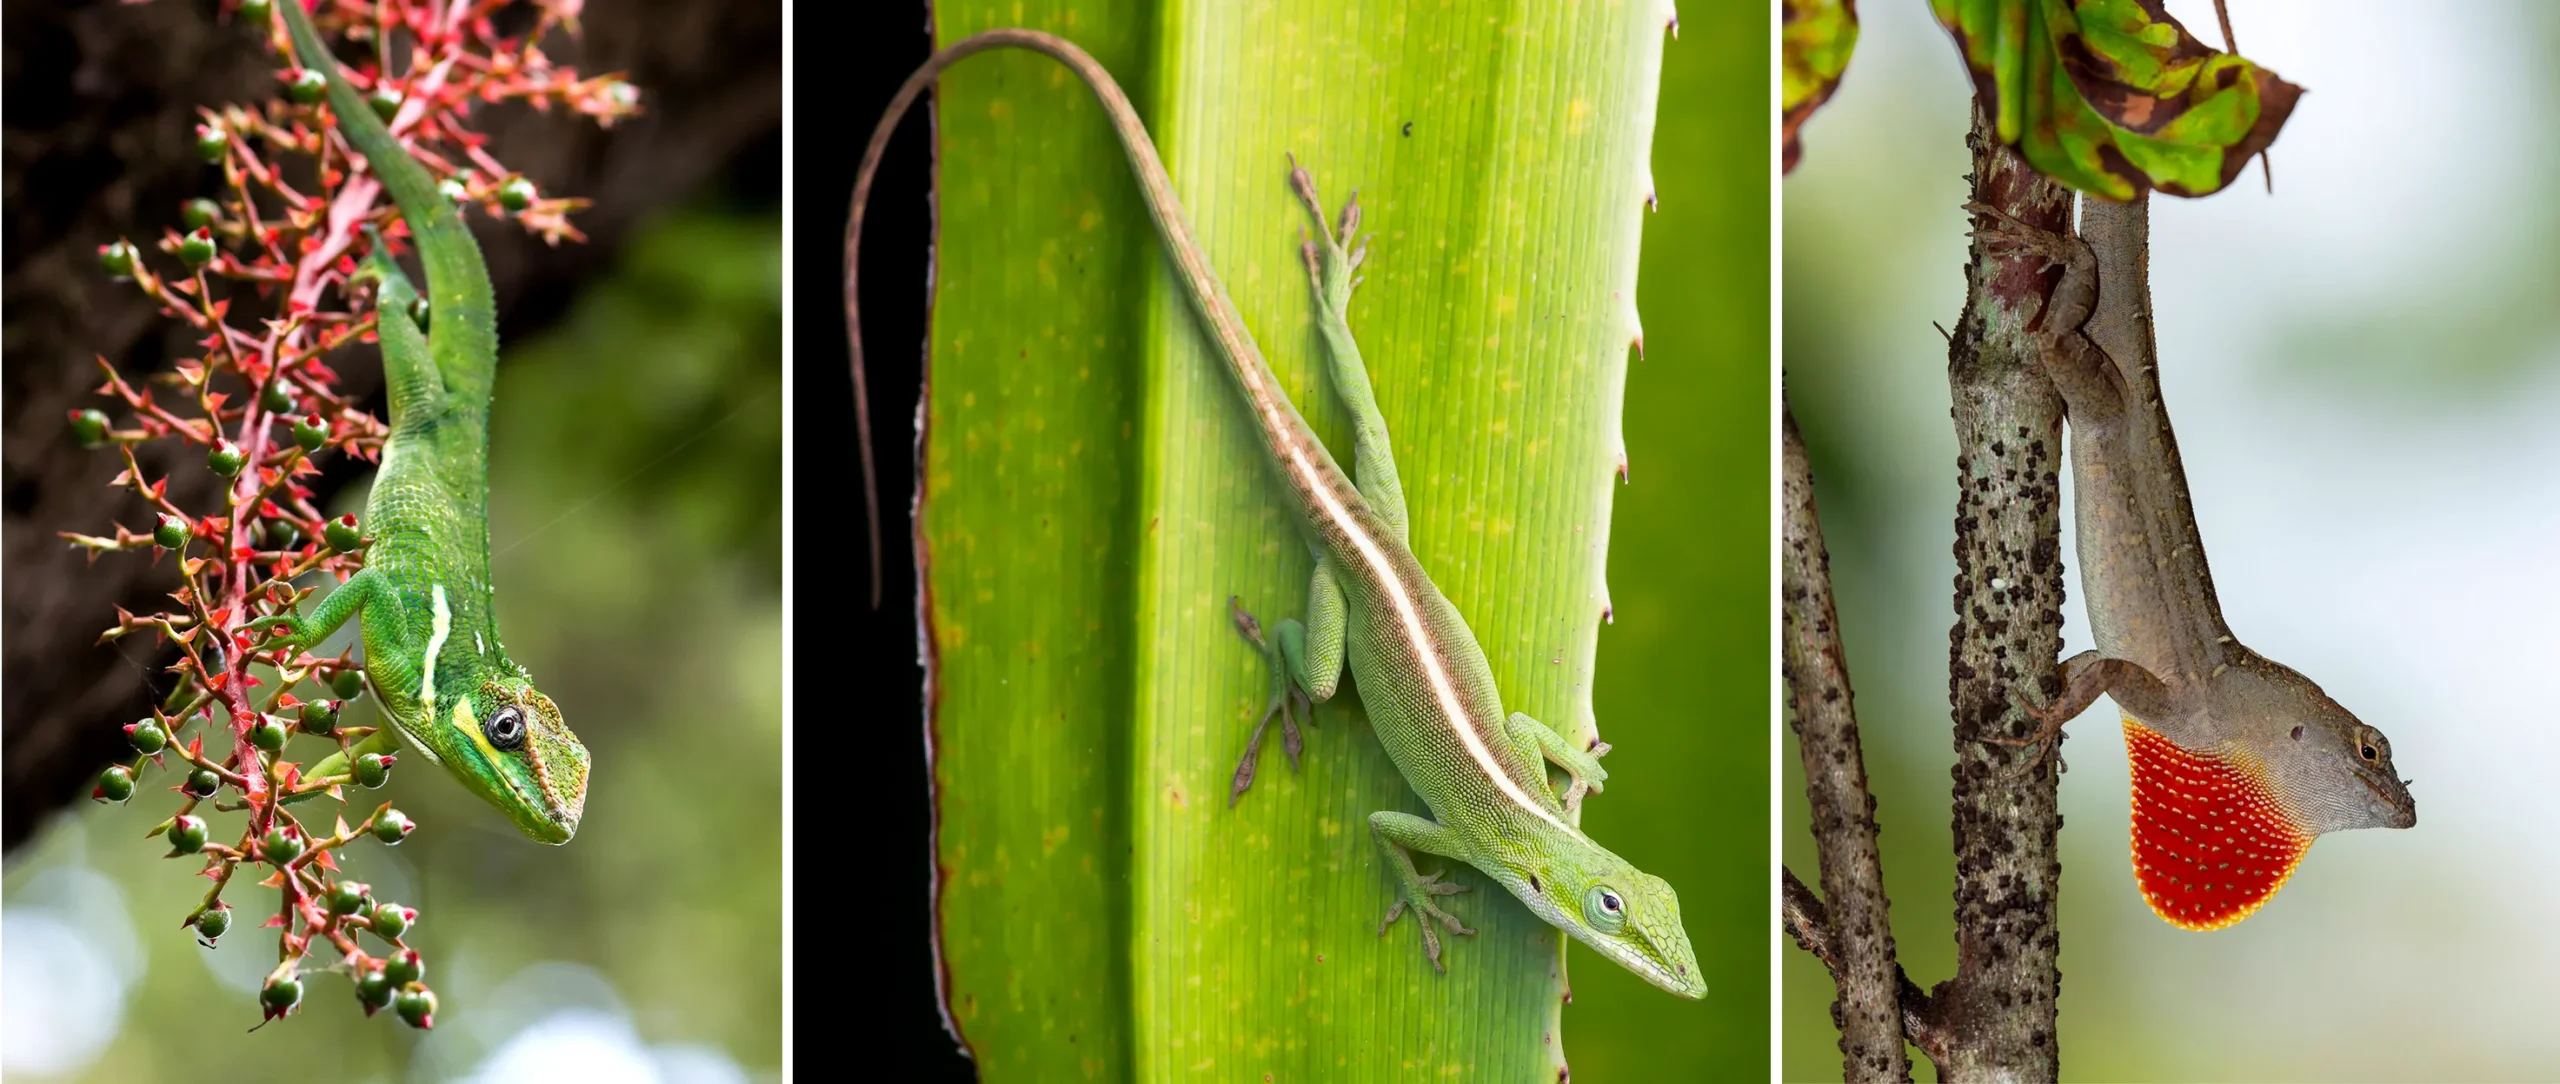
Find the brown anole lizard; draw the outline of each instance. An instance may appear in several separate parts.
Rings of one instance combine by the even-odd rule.
[[[2138,886],[2156,914],[2185,929],[2217,929],[2250,916],[2285,883],[2316,835],[2337,830],[2414,825],[2414,801],[2393,766],[2389,742],[2303,675],[2247,649],[2233,637],[2219,608],[2160,386],[2147,283],[2147,202],[2121,204],[2084,200],[2080,239],[2037,229],[1981,204],[1969,208],[1990,221],[1977,232],[1995,248],[2037,253],[2064,270],[2040,317],[2044,366],[2064,400],[2074,482],[2078,564],[2095,647],[2061,663],[2062,694],[2049,706],[2028,706],[2047,742],[2103,692],[2120,707],[2131,765],[2132,855]]]

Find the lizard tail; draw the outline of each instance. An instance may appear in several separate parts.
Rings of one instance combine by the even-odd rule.
[[[1169,176],[1146,134],[1144,124],[1124,92],[1099,62],[1070,41],[1040,31],[1009,27],[974,34],[935,53],[908,78],[876,124],[857,174],[845,238],[844,294],[871,553],[872,601],[876,609],[882,592],[879,515],[857,298],[858,251],[865,206],[879,162],[900,119],[942,71],[970,55],[1000,48],[1018,48],[1048,56],[1070,69],[1093,93],[1122,143],[1147,207],[1162,233],[1164,250],[1235,377],[1255,404],[1268,404],[1285,418],[1265,418],[1265,428],[1286,427],[1304,432],[1304,423],[1276,392],[1276,382],[1224,288],[1195,243]],[[1328,460],[1323,469],[1337,477],[1340,473]],[[1347,479],[1337,488],[1349,490]]]
[[[868,545],[871,607],[881,606],[883,590],[882,547],[877,477],[858,298],[859,247],[867,202],[881,159],[901,119],[941,71],[967,56],[993,48],[1018,47],[1044,52],[1078,68],[1077,61],[1099,73],[1099,65],[1074,45],[1053,36],[1029,30],[1001,29],[976,34],[935,53],[905,81],[878,121],[866,147],[853,186],[844,243],[843,299],[847,328]]]

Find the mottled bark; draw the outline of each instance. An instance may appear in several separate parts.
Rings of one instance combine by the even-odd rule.
[[[1950,341],[1948,370],[1958,451],[1954,597],[1949,690],[1956,760],[1952,774],[1958,974],[1932,995],[1934,1020],[1947,1034],[1947,1052],[1936,1061],[1944,1081],[2056,1079],[2059,926],[2058,755],[1986,739],[2025,740],[2037,730],[2015,699],[2021,691],[2048,702],[2061,691],[2053,670],[2060,643],[2063,585],[2059,535],[2062,402],[2040,366],[2040,347],[2030,328],[2057,273],[2031,255],[1991,258],[1977,241],[1967,267],[1967,303]],[[1974,150],[1973,199],[2058,233],[2070,230],[2071,193],[2039,176],[1999,142],[1978,112],[1968,141]]]
[[[1802,949],[1836,973],[1840,967],[1829,911],[1821,900],[1792,870],[1781,866],[1781,929]],[[1896,963],[1892,969],[1899,1023],[1903,1038],[1936,1061],[1944,1057],[1946,1038],[1933,1018],[1929,995],[1918,987]]]
[[[1839,1031],[1845,1081],[1908,1081],[1911,1067],[1904,1045],[1900,988],[1907,983],[1899,968],[1882,878],[1874,800],[1867,786],[1852,691],[1839,634],[1828,566],[1805,449],[1789,409],[1784,415],[1782,463],[1782,651],[1788,708],[1801,759],[1819,858],[1823,898],[1829,901],[1827,920],[1820,924],[1828,952],[1816,952],[1830,968],[1838,991],[1832,1012]]]
[[[5,39],[6,404],[0,546],[5,548],[5,656],[0,656],[0,765],[0,844],[14,849],[53,811],[87,794],[96,772],[124,746],[118,726],[142,715],[171,655],[145,640],[96,646],[119,604],[140,613],[158,609],[175,582],[170,563],[127,554],[90,563],[56,536],[63,529],[105,534],[113,522],[147,526],[139,504],[105,484],[118,468],[112,456],[81,451],[64,432],[68,411],[97,404],[95,354],[144,375],[195,349],[137,290],[99,273],[96,248],[122,234],[148,249],[190,196],[207,194],[212,175],[191,147],[197,107],[273,94],[274,62],[249,31],[195,3],[116,4],[8,5]],[[549,42],[554,58],[592,72],[622,71],[643,90],[645,114],[611,129],[518,106],[487,107],[480,123],[498,156],[551,191],[591,197],[595,205],[575,218],[592,243],[547,247],[516,229],[475,220],[498,294],[502,334],[516,341],[564,311],[583,279],[612,263],[622,240],[652,212],[723,189],[754,203],[772,203],[780,190],[781,5],[619,0],[586,6],[582,37]],[[200,452],[187,465],[164,462],[165,447],[145,456],[146,471],[172,471],[172,497],[197,507],[212,503]],[[377,366],[350,358],[343,391],[367,396],[379,381]],[[324,494],[366,472],[339,462],[318,485]]]

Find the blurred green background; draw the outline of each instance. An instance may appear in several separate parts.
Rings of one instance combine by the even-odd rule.
[[[2547,782],[2560,742],[2537,687],[2560,654],[2547,614],[2560,599],[2549,563],[2560,528],[2560,306],[2560,222],[2542,184],[2560,151],[2550,117],[2560,94],[2548,57],[2560,40],[2560,10],[2543,3],[2433,5],[2424,20],[2380,3],[2232,6],[2241,51],[2309,90],[2273,148],[2274,194],[2252,169],[2221,196],[2154,200],[2152,279],[2165,388],[2226,615],[2242,641],[2305,672],[2389,737],[2420,804],[2415,829],[2327,835],[2263,912],[2223,932],[2186,933],[2152,916],[2131,884],[2122,735],[2102,709],[2081,717],[2065,746],[2060,1053],[2067,1078],[2103,1080],[2548,1079],[2560,1055],[2548,1008],[2560,1002],[2560,940],[2543,917],[2560,882],[2559,791]],[[1953,973],[1946,675],[1953,462],[1941,324],[1953,325],[1962,297],[1967,84],[1953,48],[1919,3],[1861,5],[1866,28],[1839,92],[1805,130],[1805,158],[1784,189],[1785,390],[1809,442],[1874,791],[1901,959],[1924,988]],[[1828,974],[1791,947],[1783,953],[1784,1077],[1839,1078]],[[1816,875],[1797,758],[1788,750],[1781,790],[1784,860],[1810,882]],[[2168,9],[2206,42],[2220,42],[2210,3],[2172,2]],[[2075,578],[2065,616],[2065,655],[2089,646]]]
[[[1703,1008],[1664,995],[1576,946],[1570,955],[1574,1000],[1564,1011],[1565,1038],[1576,1081],[1764,1080],[1768,1077],[1769,793],[1772,732],[1770,278],[1769,11],[1756,5],[1683,6],[1680,36],[1665,46],[1652,165],[1660,203],[1647,222],[1637,296],[1645,335],[1643,356],[1629,363],[1623,416],[1630,479],[1616,494],[1607,577],[1615,620],[1601,629],[1593,706],[1604,736],[1627,733],[1630,720],[1647,720],[1643,740],[1608,759],[1609,790],[1585,805],[1585,829],[1615,849],[1670,857],[1651,870],[1677,887],[1694,949],[1712,988]]]
[[[172,810],[166,775],[147,774],[135,800],[117,807],[83,802],[12,856],[5,883],[5,989],[0,989],[1,1067],[9,1078],[110,1081],[263,1079],[283,1071],[355,1081],[568,1079],[712,1082],[778,1079],[781,1060],[781,221],[776,211],[710,205],[667,213],[635,232],[610,274],[584,288],[567,315],[539,337],[508,343],[499,371],[491,467],[494,570],[508,642],[594,753],[594,772],[580,834],[560,849],[534,844],[431,765],[407,756],[385,791],[361,793],[351,819],[387,796],[420,824],[396,850],[363,839],[342,852],[348,874],[422,913],[408,943],[421,949],[442,1004],[432,1033],[412,1030],[387,1013],[366,1021],[343,974],[311,977],[302,1010],[258,1033],[257,983],[276,960],[275,932],[255,925],[276,893],[240,882],[225,894],[240,915],[218,950],[204,950],[178,925],[207,886],[194,860],[162,861],[165,845],[141,836]],[[374,726],[370,695],[350,709],[350,723]],[[239,814],[214,815],[215,838],[235,829]],[[337,497],[344,511],[361,509],[361,488]]]

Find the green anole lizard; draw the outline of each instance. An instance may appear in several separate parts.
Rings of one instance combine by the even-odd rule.
[[[2249,917],[2285,883],[2316,835],[2337,830],[2414,825],[2414,801],[2393,766],[2389,742],[2298,672],[2256,654],[2233,638],[2219,608],[2159,384],[2147,285],[2147,203],[2139,198],[2127,205],[2085,200],[2081,223],[2088,241],[2042,231],[1980,204],[1969,208],[1992,220],[1980,233],[1996,248],[2034,252],[2065,271],[2045,305],[2040,328],[2044,366],[2062,396],[2069,426],[2080,572],[2095,648],[2064,661],[2060,670],[2064,691],[2054,704],[2032,709],[2047,742],[2103,692],[2120,707],[2131,763],[2132,858],[2139,887],[2152,909],[2170,923],[2189,929],[2217,929]]]
[[[1537,915],[1657,986],[1693,999],[1706,993],[1670,887],[1591,840],[1567,819],[1584,792],[1598,790],[1607,777],[1596,759],[1607,747],[1578,748],[1527,715],[1505,712],[1483,649],[1406,545],[1406,508],[1381,416],[1345,316],[1363,254],[1356,200],[1344,207],[1338,228],[1327,220],[1310,175],[1293,165],[1290,183],[1318,222],[1320,237],[1301,246],[1337,391],[1355,415],[1355,481],[1341,470],[1284,393],[1198,244],[1169,178],[1137,113],[1105,70],[1077,46],[1042,32],[1005,28],[977,34],[939,51],[908,79],[874,131],[857,176],[847,237],[846,297],[854,366],[862,365],[854,260],[871,179],[895,124],[939,72],[969,55],[1006,46],[1039,52],[1064,64],[1091,88],[1123,144],[1168,256],[1255,424],[1265,459],[1286,494],[1316,560],[1306,623],[1284,619],[1267,635],[1238,603],[1234,621],[1272,667],[1272,696],[1233,778],[1230,805],[1251,785],[1265,727],[1276,714],[1293,761],[1297,750],[1296,712],[1336,694],[1346,664],[1358,683],[1371,726],[1400,771],[1439,819],[1379,810],[1368,825],[1400,888],[1379,933],[1410,907],[1432,966],[1442,967],[1436,923],[1458,933],[1473,933],[1438,902],[1463,888],[1416,869],[1414,851],[1467,863],[1504,885]],[[1546,778],[1551,761],[1572,781],[1560,796]]]
[[[564,844],[577,830],[588,780],[589,754],[501,643],[495,619],[486,521],[487,427],[496,357],[493,292],[479,251],[455,204],[441,195],[428,172],[409,156],[338,68],[297,0],[280,3],[300,63],[327,76],[330,109],[348,140],[393,197],[416,242],[430,290],[431,334],[422,332],[411,312],[418,297],[376,233],[367,262],[354,278],[375,280],[378,329],[390,407],[390,428],[364,518],[373,537],[362,570],[331,591],[307,617],[288,612],[260,618],[251,627],[284,629],[291,651],[307,650],[352,618],[361,617],[366,674],[392,724],[353,747],[356,753],[388,751],[394,732],[541,843]],[[344,773],[347,752],[314,764],[308,777]]]

